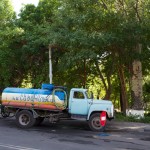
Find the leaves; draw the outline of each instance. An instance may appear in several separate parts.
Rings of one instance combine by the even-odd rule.
[[[148,47],[149,47],[150,31],[150,15],[149,11],[150,1],[138,0],[112,0],[108,1],[104,0],[59,0],[40,0],[39,4],[36,8],[33,4],[25,5],[22,9],[18,19],[14,19],[14,13],[10,4],[9,0],[1,0],[0,3],[0,41],[4,41],[0,43],[0,68],[3,72],[0,76],[2,89],[3,88],[10,85],[13,86],[20,86],[22,82],[30,77],[30,81],[34,87],[39,87],[42,82],[49,82],[48,48],[50,44],[52,47],[53,77],[53,81],[55,84],[64,85],[70,88],[73,87],[91,87],[97,83],[98,83],[97,89],[100,90],[105,88],[105,94],[102,95],[108,94],[108,89],[113,89],[112,86],[116,89],[111,96],[114,97],[119,97],[119,91],[118,66],[123,66],[126,83],[129,82],[131,73],[131,62],[136,59],[143,61],[143,71],[144,75],[149,75],[149,59],[150,55]],[[137,54],[134,49],[138,42],[142,44],[142,50],[141,54]],[[94,65],[98,63],[98,67]],[[126,88],[130,86],[126,84]],[[3,9],[5,5],[7,8]],[[130,88],[128,91],[130,95]]]

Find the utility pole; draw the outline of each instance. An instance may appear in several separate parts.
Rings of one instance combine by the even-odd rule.
[[[52,52],[51,48],[52,48],[50,44],[49,47],[49,74],[50,84],[52,84],[52,59],[51,54],[52,56]]]

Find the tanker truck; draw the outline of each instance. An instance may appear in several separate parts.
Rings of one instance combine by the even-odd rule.
[[[50,123],[55,123],[61,120],[66,119],[70,120],[74,119],[78,120],[87,121],[89,126],[91,130],[96,131],[103,131],[106,125],[106,121],[114,118],[114,107],[111,101],[107,100],[99,100],[93,99],[93,96],[89,94],[87,89],[79,88],[72,88],[68,95],[65,87],[57,86],[50,84],[42,84],[42,87],[40,89],[18,88],[9,87],[4,89],[2,93],[1,104],[3,108],[4,113],[10,114],[14,114],[17,126],[21,128],[29,128],[35,125],[39,125],[47,117]]]

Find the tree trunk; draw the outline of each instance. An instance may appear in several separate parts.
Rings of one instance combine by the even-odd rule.
[[[126,116],[126,111],[128,104],[127,96],[126,91],[126,86],[125,79],[124,75],[123,66],[119,66],[118,69],[119,76],[120,80],[120,100],[121,110]]]
[[[98,61],[95,62],[96,68],[97,69],[100,79],[101,79],[104,86],[105,91],[106,93],[103,99],[108,100],[110,99],[111,91],[111,81],[110,76],[111,78],[112,70],[109,74],[108,76],[107,74],[107,84],[106,82],[101,71],[99,67]]]
[[[111,87],[108,87],[108,88],[105,95],[103,99],[108,100],[110,99],[111,93]]]
[[[131,95],[133,102],[132,109],[138,110],[142,110],[143,108],[143,102],[142,97],[143,93],[142,86],[142,65],[140,60],[134,60],[132,64],[132,71],[131,86]],[[141,53],[141,46],[139,43],[135,49],[135,52],[139,54]]]

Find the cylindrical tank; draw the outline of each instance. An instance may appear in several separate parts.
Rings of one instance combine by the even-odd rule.
[[[6,88],[3,90],[2,97],[2,105],[6,106],[19,107],[23,107],[41,109],[46,109],[50,110],[59,109],[65,109],[65,101],[67,100],[67,96],[65,91],[62,89],[55,89],[54,85],[50,84],[42,84],[42,89],[36,89],[18,88]]]

